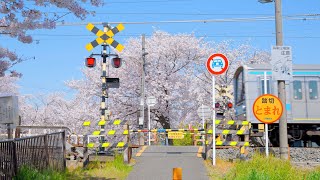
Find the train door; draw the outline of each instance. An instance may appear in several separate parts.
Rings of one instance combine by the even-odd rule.
[[[305,84],[304,77],[294,77],[293,84],[292,110],[292,114],[295,119],[300,119],[305,118],[307,117],[306,112],[306,100],[305,93],[303,92],[307,91],[305,89]]]
[[[319,119],[320,117],[320,110],[319,106],[320,102],[319,95],[319,77],[305,77],[306,90],[307,104],[306,102],[307,108],[306,106],[307,114],[307,118],[311,120],[314,119]]]
[[[319,105],[320,101],[319,96],[319,78],[317,77],[294,77],[293,83],[292,112],[293,116],[295,120],[305,120],[315,118],[320,118],[320,112]]]

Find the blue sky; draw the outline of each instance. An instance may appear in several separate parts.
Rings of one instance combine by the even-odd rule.
[[[80,68],[84,68],[84,58],[90,54],[85,48],[86,44],[95,39],[95,35],[85,29],[85,25],[79,26],[58,26],[52,30],[42,30],[30,31],[29,34],[33,35],[35,41],[31,44],[23,44],[15,40],[3,35],[0,36],[1,45],[15,51],[19,54],[25,57],[35,57],[35,60],[30,60],[15,66],[14,69],[22,73],[24,75],[19,82],[21,89],[21,93],[26,94],[46,93],[56,91],[64,91],[68,92],[64,86],[64,81],[72,79],[77,79],[81,78]],[[109,0],[104,7],[94,9],[97,13],[95,17],[89,16],[86,20],[82,21],[76,18],[72,15],[68,15],[62,18],[65,22],[136,22],[159,21],[184,20],[224,19],[237,18],[252,18],[270,16],[274,16],[274,3],[262,4],[255,0],[154,0]],[[201,37],[205,37],[205,40],[219,42],[223,40],[233,40],[236,44],[247,43],[259,49],[270,51],[271,46],[275,44],[275,21],[230,22],[186,23],[140,24],[125,24],[125,30],[119,33],[114,37],[118,42],[123,43],[130,37],[138,37],[142,34],[151,35],[153,30],[157,29],[173,33],[193,33],[197,36]],[[283,19],[284,45],[292,46],[294,64],[318,64],[320,53],[318,44],[320,39],[320,19],[316,20],[289,20]],[[303,14],[320,14],[320,0],[283,0],[282,6],[283,16],[289,15],[293,16]],[[51,8],[46,10],[48,13],[55,12],[61,15],[67,10]],[[99,53],[101,47],[96,47],[93,52]],[[320,18],[320,16],[309,17],[312,18]]]

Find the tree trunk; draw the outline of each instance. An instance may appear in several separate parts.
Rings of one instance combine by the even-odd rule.
[[[168,118],[163,116],[162,114],[159,118],[159,122],[163,128],[164,129],[168,129],[172,128],[170,126],[170,122]],[[169,145],[173,145],[173,141],[172,139],[168,139],[168,143]],[[167,133],[166,136],[168,137]]]

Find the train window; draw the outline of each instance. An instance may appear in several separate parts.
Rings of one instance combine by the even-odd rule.
[[[241,72],[237,75],[235,83],[236,89],[235,98],[235,102],[238,103],[244,100],[245,97],[243,80],[243,72]]]
[[[270,82],[267,78],[267,92],[265,93],[270,94],[272,93],[269,91],[271,91]],[[261,94],[265,94],[264,89],[264,80],[261,80]]]
[[[317,81],[309,81],[309,98],[312,99],[318,99],[318,90]]]
[[[297,80],[294,80],[293,83],[293,95],[295,100],[301,100],[302,98],[302,82]]]

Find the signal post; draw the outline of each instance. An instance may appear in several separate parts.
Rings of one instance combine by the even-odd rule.
[[[107,47],[111,46],[115,48],[120,53],[124,48],[124,46],[116,41],[112,38],[115,34],[123,30],[124,26],[120,24],[113,28],[110,28],[107,23],[103,23],[104,31],[102,31],[92,24],[90,23],[85,27],[97,36],[99,36],[95,40],[90,43],[86,44],[86,50],[90,51],[101,43],[102,48],[102,52],[99,54],[95,54],[93,53],[87,58],[85,63],[87,67],[91,68],[95,67],[96,63],[94,56],[102,56],[101,71],[102,71],[101,80],[102,85],[101,87],[102,91],[100,108],[101,112],[100,120],[98,124],[100,127],[100,133],[104,134],[106,121],[109,121],[109,117],[111,114],[106,103],[108,96],[108,88],[119,88],[119,78],[109,78],[107,72],[107,57],[113,57],[111,63],[114,68],[120,68],[122,63],[122,59],[116,54],[107,53]],[[101,144],[105,142],[105,137],[100,135],[100,142]],[[104,152],[105,148],[102,146],[100,146],[99,149],[100,152]]]

